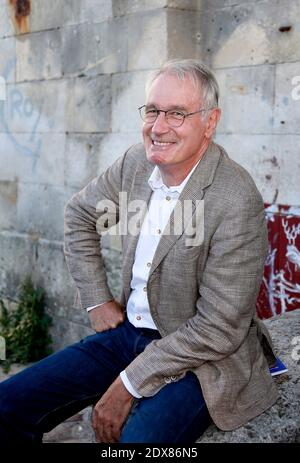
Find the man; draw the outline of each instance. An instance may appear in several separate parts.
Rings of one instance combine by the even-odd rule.
[[[94,404],[93,425],[97,439],[102,442],[194,442],[208,426],[211,419],[223,430],[233,430],[269,408],[277,400],[277,391],[270,375],[265,354],[271,349],[268,334],[255,316],[255,303],[260,285],[267,247],[267,240],[263,202],[249,174],[227,156],[223,148],[213,143],[212,139],[220,116],[218,105],[218,86],[212,73],[199,62],[192,60],[167,62],[148,82],[146,104],[140,108],[143,125],[144,145],[133,146],[103,174],[95,179],[68,202],[65,215],[65,252],[68,265],[77,287],[82,307],[87,309],[96,334],[45,359],[0,385],[0,435],[3,441],[22,439],[37,442],[41,440],[43,433],[89,404]],[[98,234],[120,219],[123,247],[123,289],[121,302],[114,300],[108,287],[100,250]],[[147,205],[137,222],[134,206],[138,203]],[[126,206],[120,194],[126,194]]]

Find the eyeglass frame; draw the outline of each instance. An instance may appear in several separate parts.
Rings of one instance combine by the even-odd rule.
[[[178,111],[181,115],[182,113],[183,118],[182,122],[178,125],[174,126],[169,123],[167,117],[167,113],[171,111],[175,111],[177,110],[175,109],[164,110],[160,109],[154,108],[157,112],[157,114],[155,118],[152,122],[148,122],[143,119],[141,112],[142,109],[148,107],[145,104],[138,108],[140,116],[143,121],[144,122],[148,124],[154,124],[156,121],[158,117],[161,112],[165,113],[166,122],[171,126],[169,127],[177,127],[175,128],[182,126],[184,122],[186,117],[205,111],[208,111],[212,109],[216,109],[214,107],[205,109],[206,108],[203,108],[197,111],[185,114],[180,111]]]

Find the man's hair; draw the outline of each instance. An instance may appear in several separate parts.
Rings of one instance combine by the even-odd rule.
[[[171,74],[176,76],[180,80],[184,80],[186,76],[188,76],[196,88],[200,91],[202,91],[204,108],[206,109],[213,108],[218,106],[219,92],[219,87],[215,77],[208,67],[199,61],[194,59],[178,59],[169,61],[162,65],[160,69],[153,71],[146,82],[146,92],[147,94],[153,82],[162,74]]]

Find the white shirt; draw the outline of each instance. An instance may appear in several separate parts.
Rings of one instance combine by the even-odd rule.
[[[147,285],[149,273],[156,250],[162,234],[169,220],[171,214],[183,189],[197,166],[199,161],[197,163],[180,185],[168,187],[164,184],[158,167],[156,165],[148,181],[148,182],[153,191],[150,202],[148,211],[145,216],[137,244],[134,263],[132,270],[131,291],[127,306],[127,316],[130,322],[135,326],[140,328],[143,327],[158,330],[151,315],[147,295]],[[128,379],[125,371],[121,371],[120,376],[127,390],[135,397],[140,398],[143,397],[135,391]],[[95,306],[86,309],[91,310]]]

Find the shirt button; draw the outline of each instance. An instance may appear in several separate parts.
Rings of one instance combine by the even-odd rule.
[[[151,262],[148,262],[147,265],[147,267],[151,267]]]
[[[136,316],[136,320],[140,321],[141,320],[141,316],[137,315],[139,316]]]
[[[159,229],[157,229],[157,234],[161,234],[161,230]]]
[[[144,287],[143,290],[145,292],[147,292],[147,287]]]
[[[170,196],[166,196],[165,200],[166,199],[168,201],[172,200],[171,199],[171,197]]]

